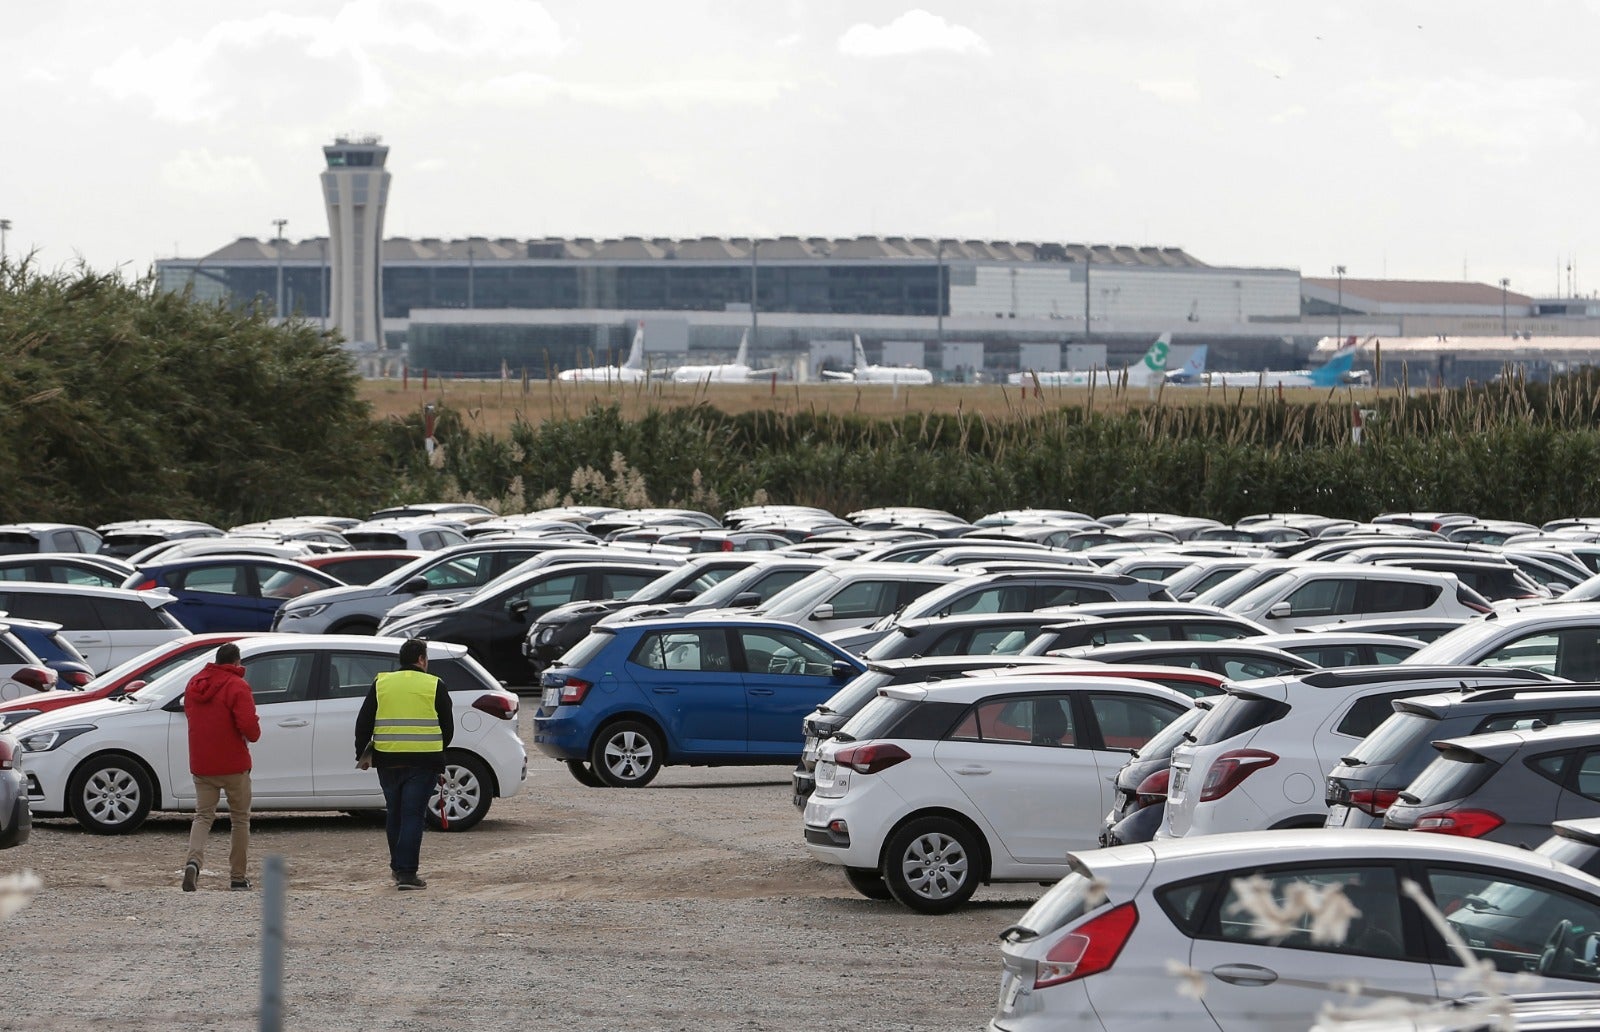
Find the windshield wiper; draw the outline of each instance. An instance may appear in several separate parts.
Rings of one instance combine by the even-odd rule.
[[[1359,766],[1364,765],[1364,760],[1353,756],[1342,756],[1340,759],[1342,764],[1350,766]]]
[[[831,737],[834,740],[846,743],[856,741],[855,737],[847,734],[841,731],[835,731]]]
[[[1019,924],[1014,924],[1002,930],[998,937],[1003,941],[1014,942],[1031,941],[1039,937],[1039,932]]]

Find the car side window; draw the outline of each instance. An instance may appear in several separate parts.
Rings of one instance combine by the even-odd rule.
[[[1477,665],[1492,667],[1519,667],[1546,673],[1554,673],[1557,666],[1559,638],[1555,632],[1544,632],[1525,636],[1514,640],[1500,647],[1483,658]]]
[[[738,632],[747,672],[831,677],[835,656],[824,648],[797,634],[776,630],[755,630],[746,629]]]
[[[1182,629],[1183,637],[1189,640],[1206,641],[1231,640],[1243,637],[1249,632],[1233,624],[1217,623],[1194,623],[1184,625]]]
[[[1377,866],[1301,867],[1263,872],[1242,871],[1226,881],[1213,924],[1202,937],[1296,949],[1390,959],[1426,959],[1420,956],[1408,957],[1404,936],[1397,876],[1392,868]],[[1324,942],[1325,928],[1320,926],[1316,916],[1323,908],[1299,905],[1335,892],[1343,895],[1355,911],[1342,938]]]
[[[1555,668],[1555,673],[1559,676],[1578,681],[1593,681],[1600,678],[1600,633],[1591,628],[1574,628],[1560,632]]]
[[[63,552],[78,551],[78,543],[76,535],[70,530],[51,532],[51,546],[49,550]]]
[[[572,601],[578,598],[587,578],[585,574],[579,573],[543,577],[537,578],[505,597],[502,604],[506,608],[517,601],[528,601],[532,613],[536,615]]]
[[[964,654],[971,655],[1016,655],[1034,635],[1034,631],[1027,629],[1004,628],[1000,629],[978,631],[973,634]]]
[[[178,579],[180,589],[192,592],[232,596],[249,595],[248,581],[243,567],[231,566],[208,566],[191,569],[182,573]]]
[[[1352,646],[1323,645],[1297,645],[1287,650],[1324,668],[1334,668],[1354,665],[1360,662],[1359,648]]]
[[[1475,955],[1490,962],[1501,972],[1527,972],[1565,979],[1600,981],[1600,908],[1554,886],[1509,877],[1497,872],[1440,865],[1427,870],[1427,887],[1437,907]],[[1459,960],[1450,954],[1446,963],[1459,965]]]
[[[0,638],[0,664],[23,664],[24,660],[21,642],[9,634],[2,634]]]
[[[1372,580],[1362,584],[1358,610],[1363,613],[1412,612],[1426,610],[1434,604],[1442,590],[1441,586],[1413,582]]]
[[[826,601],[833,606],[834,619],[859,619],[886,615],[896,609],[897,587],[893,582],[870,580],[855,582],[844,586]]]
[[[141,601],[118,598],[94,598],[90,601],[103,627],[113,630],[168,630],[171,625],[159,610],[147,605]]]
[[[691,629],[687,630],[656,632],[643,636],[629,661],[652,670],[671,671],[730,672],[731,664],[725,633],[719,629]]]
[[[1294,672],[1296,667],[1269,658],[1224,656],[1221,660],[1222,672],[1229,680],[1243,680],[1276,676]]]
[[[1010,585],[982,589],[955,600],[941,610],[941,615],[951,615],[969,613],[1001,613],[1021,611],[1026,597],[1025,588],[1015,585]]]
[[[485,553],[475,555],[461,556],[436,564],[420,574],[433,589],[453,589],[478,587],[490,580],[490,555]]]
[[[1375,645],[1373,649],[1373,655],[1376,662],[1383,665],[1396,664],[1401,662],[1412,654],[1416,650],[1417,646],[1397,646]]]
[[[600,597],[608,599],[628,599],[641,588],[657,578],[658,574],[629,572],[602,572],[601,577]]]
[[[1103,588],[1078,585],[1074,586],[1045,587],[1039,590],[1039,598],[1034,607],[1035,609],[1053,606],[1087,604],[1116,601],[1116,596],[1111,592]]]
[[[1106,749],[1127,750],[1140,748],[1182,712],[1183,708],[1174,703],[1138,695],[1097,693],[1089,696],[1090,708],[1099,729],[1102,743]]]
[[[1575,754],[1569,762],[1574,765],[1575,788],[1578,793],[1589,799],[1600,801],[1600,750],[1589,750]]]
[[[256,705],[301,701],[308,698],[312,670],[316,656],[308,652],[287,652],[251,657],[244,660],[245,678],[250,685]]]
[[[71,566],[48,567],[43,579],[76,585],[108,587],[121,587],[122,579],[109,575]]]
[[[1330,578],[1322,578],[1304,584],[1290,593],[1285,600],[1290,606],[1290,615],[1297,617],[1344,615],[1355,612],[1356,581]]]
[[[1043,747],[1073,747],[1077,742],[1070,699],[1064,696],[1008,696],[978,703],[950,734],[950,738]]]
[[[329,657],[328,680],[320,697],[330,699],[363,698],[379,673],[395,670],[398,666],[397,659],[392,656],[369,652],[334,652]]]
[[[13,617],[59,623],[68,630],[97,630],[106,628],[99,610],[91,605],[87,606],[65,593],[39,592],[0,592],[0,609],[10,613]]]

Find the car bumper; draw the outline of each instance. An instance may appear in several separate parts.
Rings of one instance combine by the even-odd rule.
[[[804,844],[813,857],[826,863],[859,868],[875,868],[879,866],[883,837],[902,815],[899,810],[885,810],[864,798],[820,798],[813,792],[806,801],[803,813],[803,830]]]
[[[13,771],[0,778],[0,849],[7,849],[22,845],[28,840],[31,832],[31,815],[24,777],[17,772]]]
[[[532,744],[541,754],[560,760],[581,760],[587,758],[592,728],[598,726],[591,721],[579,721],[562,713],[562,707],[553,710],[537,709],[533,718]]]
[[[795,807],[803,810],[810,796],[815,788],[815,778],[809,771],[796,770],[791,774],[792,790],[792,801]]]

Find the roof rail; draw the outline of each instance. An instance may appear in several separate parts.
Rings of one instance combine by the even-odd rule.
[[[1513,698],[1520,693],[1529,691],[1554,692],[1585,691],[1600,691],[1600,683],[1592,682],[1565,682],[1547,680],[1518,685],[1502,686],[1498,685],[1473,687],[1464,685],[1461,690],[1475,701],[1480,700],[1490,701]]]
[[[1531,670],[1510,667],[1440,666],[1409,666],[1405,664],[1390,664],[1379,666],[1351,667],[1317,671],[1305,675],[1299,679],[1310,687],[1325,688],[1350,687],[1372,683],[1413,681],[1435,679],[1461,678],[1514,680],[1520,682],[1531,682],[1549,681],[1548,676]],[[1463,682],[1463,689],[1470,690]]]

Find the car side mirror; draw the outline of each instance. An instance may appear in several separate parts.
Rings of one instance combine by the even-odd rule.
[[[108,694],[107,698],[114,699],[118,699],[133,694],[145,686],[148,682],[144,680],[134,680],[122,686]]]
[[[816,607],[810,615],[810,619],[817,620],[824,620],[833,619],[835,615],[835,610],[833,605],[824,603]]]
[[[758,592],[744,592],[736,595],[731,599],[729,605],[734,608],[744,608],[756,606],[761,602],[761,598]]]
[[[415,594],[425,592],[430,589],[430,584],[425,577],[418,576],[410,579],[401,585],[400,592],[408,594]]]
[[[1266,614],[1268,618],[1282,618],[1290,616],[1292,612],[1292,607],[1286,600],[1273,605]]]
[[[508,610],[512,618],[520,622],[526,622],[528,614],[531,608],[531,604],[529,600],[525,599],[516,599],[509,605]]]
[[[698,593],[692,589],[686,588],[682,588],[672,591],[669,595],[667,601],[673,603],[680,603],[687,602],[695,598]]]
[[[1187,591],[1182,593],[1178,597],[1178,601],[1183,602],[1189,602],[1193,600],[1197,597],[1197,593],[1193,591]]]
[[[855,676],[856,672],[856,668],[851,664],[844,660],[835,660],[831,667],[831,674],[833,679],[838,680],[847,680]]]
[[[169,712],[180,713],[184,712],[184,697],[180,695],[171,700],[162,707],[162,709]]]

